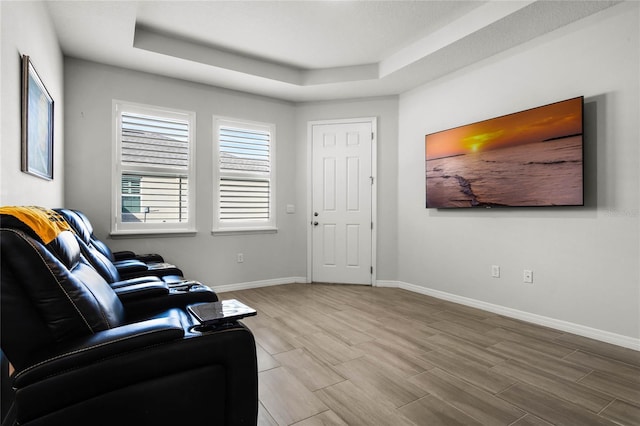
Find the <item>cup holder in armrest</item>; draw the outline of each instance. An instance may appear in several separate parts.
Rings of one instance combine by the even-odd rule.
[[[187,292],[192,291],[192,289],[205,287],[199,282],[191,280],[186,281],[174,282],[167,284],[171,292]]]
[[[232,321],[221,323],[214,325],[203,325],[201,324],[195,325],[189,328],[189,331],[193,333],[198,333],[203,334],[212,332],[216,332],[230,328],[234,328],[239,326],[238,320],[232,320]]]

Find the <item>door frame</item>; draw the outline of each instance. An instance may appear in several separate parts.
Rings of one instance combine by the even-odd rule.
[[[371,187],[371,219],[372,223],[371,246],[371,263],[373,270],[371,276],[371,286],[376,286],[377,280],[377,189],[377,117],[365,117],[359,118],[307,121],[307,204],[306,215],[307,219],[305,221],[307,229],[307,252],[306,279],[307,283],[312,283],[313,259],[313,168],[313,126],[318,125],[343,124],[367,122],[371,124],[372,133],[371,146],[371,173],[373,180]]]

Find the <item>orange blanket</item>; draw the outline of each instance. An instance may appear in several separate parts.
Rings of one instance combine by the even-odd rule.
[[[32,229],[42,240],[46,245],[55,239],[60,232],[71,229],[63,217],[53,210],[35,206],[6,206],[0,208],[0,214],[11,215]]]

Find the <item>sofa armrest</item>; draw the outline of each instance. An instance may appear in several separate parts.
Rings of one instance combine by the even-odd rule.
[[[175,276],[182,277],[184,272],[174,265],[165,263],[152,263],[148,264],[135,260],[126,260],[114,262],[114,265],[118,271],[122,279],[127,279],[145,276],[155,276],[159,277],[170,276]]]
[[[118,281],[111,283],[110,282],[110,286],[115,289],[121,287],[139,284],[148,283],[156,283],[160,282],[161,284],[164,280],[156,276],[142,276],[140,277],[132,278]]]
[[[114,261],[113,263],[116,268],[120,274],[124,276],[134,274],[136,274],[147,271],[148,269],[147,265],[143,262],[133,259],[128,259],[126,260]]]
[[[18,420],[26,424],[32,421],[36,424],[94,424],[99,418],[99,424],[194,424],[255,425],[257,420],[257,368],[255,342],[250,331],[239,324],[233,327],[204,333],[187,332],[183,338],[149,340],[147,346],[125,347],[123,352],[110,354],[90,361],[84,353],[80,364],[64,359],[51,360],[29,372],[29,379],[33,378],[37,370],[39,380],[26,386],[26,374],[17,391]],[[56,369],[45,370],[53,361],[58,365]],[[74,352],[60,357],[77,356]]]
[[[126,307],[128,302],[141,299],[147,299],[149,298],[165,296],[169,294],[169,288],[164,282],[149,282],[147,283],[135,284],[113,288],[118,297],[125,306]]]
[[[135,259],[136,257],[135,253],[133,251],[123,250],[121,251],[116,251],[112,252],[113,258],[116,261],[126,260],[131,259]]]
[[[115,261],[130,259],[134,259],[139,260],[143,262],[148,263],[164,262],[164,258],[159,254],[152,253],[146,254],[137,254],[132,251],[117,251],[112,253]]]
[[[212,302],[218,301],[217,294],[208,287],[198,284],[185,289],[169,287],[168,293],[155,297],[133,298],[126,300],[122,300],[125,305],[128,319],[134,320],[140,318],[148,318],[148,316],[170,309],[178,308],[184,310],[189,304]]]
[[[168,315],[163,317],[123,326],[99,332],[61,348],[49,357],[17,373],[14,379],[14,387],[19,388],[27,386],[45,378],[68,370],[90,365],[102,359],[132,350],[182,338],[185,334],[179,315]]]
[[[159,254],[153,253],[150,253],[146,254],[135,254],[135,258],[142,261],[146,263],[161,263],[165,262],[164,257]]]

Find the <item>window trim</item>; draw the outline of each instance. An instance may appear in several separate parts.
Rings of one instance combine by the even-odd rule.
[[[110,236],[128,236],[162,234],[172,234],[187,235],[196,233],[196,160],[196,112],[113,99],[112,104],[112,178],[111,187],[112,209],[111,231]],[[122,222],[120,188],[123,173],[139,173],[163,175],[172,174],[154,167],[134,166],[123,166],[121,161],[122,147],[122,123],[121,116],[122,112],[162,117],[189,121],[189,154],[188,169],[186,173],[188,181],[188,221],[183,223],[146,223],[142,225],[136,222],[130,223]],[[182,174],[174,171],[175,176]]]
[[[228,235],[254,233],[277,233],[276,185],[276,125],[272,123],[259,122],[231,117],[213,116],[213,161],[212,165],[213,177],[212,183],[213,197],[212,221],[213,225],[211,233],[215,235]],[[221,126],[226,126],[249,130],[268,131],[270,135],[269,142],[269,161],[270,165],[269,180],[269,220],[248,220],[231,224],[225,224],[220,218],[220,181],[222,177],[230,175],[248,177],[247,173],[222,172],[220,166],[220,134],[219,130]]]

